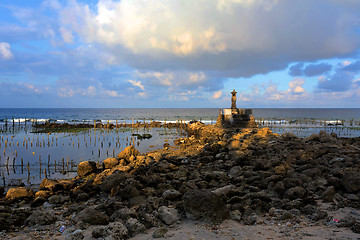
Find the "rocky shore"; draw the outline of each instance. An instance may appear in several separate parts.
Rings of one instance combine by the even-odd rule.
[[[221,232],[221,226],[230,220],[242,226],[255,227],[264,231],[275,226],[285,226],[276,236],[292,239],[305,239],[310,236],[302,233],[301,229],[312,226],[335,229],[337,233],[344,231],[358,237],[360,232],[360,138],[339,138],[334,134],[329,134],[323,131],[304,139],[287,132],[282,135],[274,134],[267,128],[241,129],[226,129],[194,122],[186,127],[190,137],[175,139],[176,150],[166,145],[164,149],[141,155],[133,146],[128,147],[116,157],[104,160],[101,166],[91,161],[79,163],[77,178],[66,180],[43,179],[39,190],[21,187],[12,188],[5,193],[0,188],[0,239],[128,239],[151,229],[151,237],[156,238],[166,237],[177,239],[173,229],[191,220],[196,220],[210,228]],[[335,216],[342,209],[349,209],[346,214]],[[253,239],[274,239],[270,238],[253,237]],[[235,237],[229,239],[244,239]]]

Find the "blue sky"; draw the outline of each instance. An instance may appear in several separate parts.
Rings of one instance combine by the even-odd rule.
[[[91,1],[71,0],[67,1],[45,0],[1,0],[0,5],[0,92],[1,96],[0,107],[226,107],[230,106],[230,91],[237,89],[239,107],[360,107],[360,1],[356,0],[180,0],[95,0]]]

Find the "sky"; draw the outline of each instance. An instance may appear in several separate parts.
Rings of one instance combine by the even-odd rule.
[[[238,108],[360,108],[360,0],[121,0],[63,0],[0,0],[0,108],[60,108],[64,107],[133,108],[215,108],[230,107],[231,91],[237,90]]]

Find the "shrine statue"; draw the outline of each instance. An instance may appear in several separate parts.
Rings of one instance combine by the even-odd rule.
[[[235,89],[230,93],[232,94],[231,103],[231,109],[236,109],[236,97],[237,91],[236,93]]]

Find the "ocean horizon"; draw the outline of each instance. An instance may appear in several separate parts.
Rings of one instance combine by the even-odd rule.
[[[18,121],[20,120],[25,121],[25,119],[47,120],[49,119],[63,121],[87,121],[100,120],[105,121],[110,120],[148,120],[159,121],[194,120],[215,121],[218,115],[220,108],[0,108],[0,122],[4,122],[5,119],[10,120],[14,119]],[[255,119],[261,119],[291,120],[302,119],[335,120],[352,120],[356,121],[360,120],[360,108],[252,108]]]

